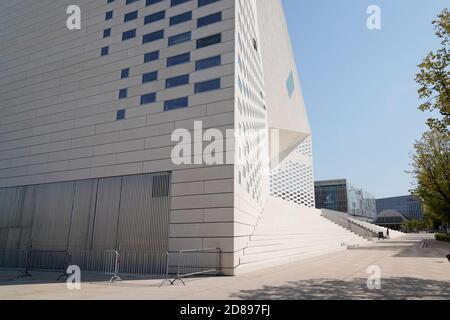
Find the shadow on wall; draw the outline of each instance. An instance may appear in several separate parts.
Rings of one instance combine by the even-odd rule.
[[[230,298],[235,298],[247,300],[354,300],[393,300],[416,299],[450,299],[450,282],[420,279],[414,278],[403,277],[401,278],[392,278],[386,279],[381,282],[382,290],[369,290],[366,283],[367,279],[360,278],[349,281],[322,279],[289,282],[282,286],[264,286],[263,288],[255,290],[245,290],[230,295]]]

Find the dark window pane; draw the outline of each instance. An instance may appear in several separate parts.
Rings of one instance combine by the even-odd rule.
[[[165,11],[161,11],[150,15],[145,16],[144,23],[144,24],[148,24],[159,20],[165,19]]]
[[[200,7],[216,2],[221,0],[198,0],[198,7]]]
[[[175,16],[171,17],[170,20],[170,26],[182,23],[188,21],[192,20],[192,12],[188,12]]]
[[[150,82],[155,81],[157,80],[158,72],[150,72],[152,73],[147,73],[142,76],[142,83],[146,83]]]
[[[143,44],[158,40],[164,38],[164,30],[159,30],[161,31],[152,32],[154,33],[147,34],[143,36]]]
[[[178,86],[185,85],[189,83],[189,75],[181,75],[183,76],[174,77],[166,80],[166,88],[170,88]]]
[[[213,57],[197,61],[196,64],[196,70],[201,70],[213,67],[218,66],[221,64],[221,56],[217,56]]]
[[[197,48],[201,48],[213,45],[221,42],[221,34],[217,34],[215,35],[214,35],[200,39],[197,40]]]
[[[197,23],[197,27],[201,27],[212,24],[218,22],[222,20],[222,13],[220,12],[207,16],[203,17],[198,19]]]
[[[188,106],[188,97],[184,97],[182,98],[177,99],[166,101],[165,100],[164,109],[166,111],[168,111],[180,108],[184,108]]]
[[[171,6],[175,6],[189,1],[191,0],[171,0]]]
[[[122,41],[123,41],[137,37],[136,36],[136,29],[132,29],[134,30],[130,30],[123,33],[122,37]]]
[[[125,68],[127,69],[123,69],[121,72],[121,79],[128,78],[129,76],[129,68]]]
[[[182,34],[181,34],[170,37],[169,36],[168,45],[171,46],[176,45],[181,43],[186,42],[191,40],[191,32],[187,32]]]
[[[124,15],[124,23],[130,21],[134,20],[138,18],[138,11],[135,11],[128,13]]]
[[[154,103],[156,100],[156,93],[149,93],[151,94],[142,95],[141,98],[141,105],[145,104]]]
[[[119,92],[119,99],[122,99],[127,98],[127,89],[121,89]]]
[[[167,67],[181,64],[186,63],[190,61],[190,53],[187,53],[179,55],[173,57],[169,57],[167,60]]]
[[[146,63],[160,59],[159,58],[159,51],[153,51],[155,52],[146,53],[144,56],[144,63]]]
[[[199,93],[209,91],[220,89],[220,79],[216,79],[212,80],[199,83],[198,82],[195,86],[195,93]]]
[[[125,119],[126,114],[126,110],[122,109],[123,110],[118,110],[116,116],[116,120],[121,120]]]
[[[105,29],[103,33],[103,38],[106,38],[111,36],[111,28],[107,28],[109,29]]]

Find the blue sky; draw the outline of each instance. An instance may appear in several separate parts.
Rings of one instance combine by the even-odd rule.
[[[435,49],[438,45],[431,22],[442,9],[449,5],[449,1],[439,0],[283,0],[289,29],[313,135],[315,175],[316,179],[346,178],[379,198],[407,194],[411,187],[411,176],[405,173],[409,168],[413,142],[426,130],[425,122],[428,116],[417,109],[419,102],[414,77],[418,70],[417,66],[431,49]],[[377,4],[381,9],[382,30],[370,32],[366,26],[368,5]]]

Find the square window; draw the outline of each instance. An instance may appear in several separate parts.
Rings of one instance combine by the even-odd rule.
[[[109,29],[105,29],[103,33],[103,38],[106,38],[111,36],[111,28],[107,28]]]
[[[105,56],[109,54],[109,48],[107,45],[105,48],[104,46],[101,50],[101,56]]]
[[[122,69],[121,72],[121,79],[128,78],[129,76],[129,70],[131,69],[127,68],[126,69]]]
[[[111,20],[113,17],[113,12],[112,10],[107,12],[106,12],[105,16],[105,20]]]
[[[119,92],[119,99],[123,99],[127,98],[127,89],[121,89]]]
[[[120,110],[118,110],[116,116],[116,120],[124,120],[126,115],[126,110],[124,109]]]

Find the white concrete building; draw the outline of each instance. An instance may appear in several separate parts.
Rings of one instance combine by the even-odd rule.
[[[217,247],[222,249],[222,271],[233,275],[241,266],[333,250],[341,247],[342,241],[361,241],[358,237],[323,219],[314,207],[314,184],[312,166],[311,134],[283,11],[281,0],[66,0],[14,1],[0,0],[0,251],[25,249],[31,243],[36,250],[110,250],[159,252]],[[226,139],[222,153],[235,161],[210,165],[204,162],[181,165],[174,163],[172,134],[178,129],[189,129],[195,136],[203,132],[194,131],[195,121],[201,121],[203,129],[218,128]],[[68,6],[76,4],[81,8],[81,30],[69,30],[66,26]],[[192,146],[193,155],[198,157],[211,141],[203,141]],[[227,133],[227,129],[235,129],[236,137]]]

